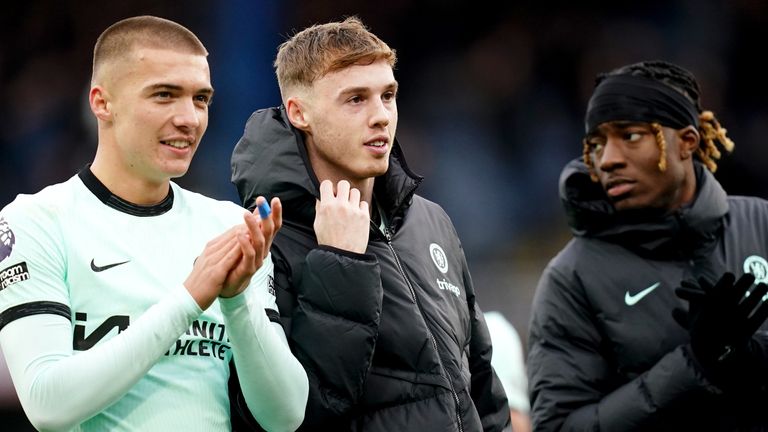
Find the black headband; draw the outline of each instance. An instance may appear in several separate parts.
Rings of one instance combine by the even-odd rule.
[[[646,123],[657,122],[664,126],[680,129],[690,125],[699,126],[698,111],[692,102],[682,94],[669,86],[657,81],[645,77],[629,75],[614,75],[606,78],[597,85],[589,101],[585,121],[585,133],[590,134],[599,124],[611,121],[633,121]]]

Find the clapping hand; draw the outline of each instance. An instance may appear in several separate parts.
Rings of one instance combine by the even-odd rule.
[[[762,349],[754,345],[758,342],[752,337],[756,331],[768,317],[768,303],[763,298],[768,292],[768,285],[759,282],[753,289],[754,276],[748,273],[743,275],[737,280],[732,273],[725,273],[714,286],[702,278],[697,281],[687,280],[682,282],[680,287],[675,290],[677,296],[689,303],[689,309],[687,313],[680,309],[674,309],[673,315],[677,322],[689,330],[690,338],[690,347],[705,376],[716,385],[723,387],[746,384],[751,380],[755,381],[755,368],[763,369]]]
[[[229,272],[219,295],[223,297],[231,297],[243,291],[248,285],[252,276],[262,265],[269,252],[275,235],[282,225],[282,208],[279,198],[273,198],[271,207],[267,203],[265,198],[259,196],[256,200],[256,208],[250,213],[244,214],[245,227],[247,228],[240,237],[240,249],[242,253],[239,261]]]
[[[244,215],[244,223],[231,228],[207,243],[203,251],[195,261],[192,271],[183,284],[201,308],[206,310],[218,296],[231,297],[241,292],[247,287],[251,277],[262,265],[269,252],[274,237],[282,224],[282,208],[278,198],[273,198],[270,212],[265,212],[266,200],[260,196],[257,200],[257,209]],[[262,217],[259,213],[260,206],[266,217]]]

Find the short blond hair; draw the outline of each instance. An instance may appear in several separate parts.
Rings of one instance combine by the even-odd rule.
[[[281,93],[285,100],[287,90],[298,87],[309,87],[316,80],[331,72],[337,71],[355,64],[369,64],[384,59],[393,69],[397,61],[395,51],[365,27],[358,17],[350,17],[342,21],[311,26],[297,33],[279,46],[274,65]]]
[[[173,21],[153,16],[138,16],[122,20],[110,26],[100,35],[95,44],[93,58],[92,80],[96,79],[97,73],[104,64],[127,55],[137,46],[160,49],[171,49],[207,57],[208,53],[205,47],[195,34],[185,27]]]

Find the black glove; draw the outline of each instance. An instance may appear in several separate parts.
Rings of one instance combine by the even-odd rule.
[[[756,385],[762,385],[766,361],[764,352],[753,337],[754,333],[768,317],[768,302],[762,300],[768,291],[768,285],[759,282],[750,292],[755,277],[748,273],[741,276],[737,282],[733,273],[725,273],[713,287],[703,279],[696,281],[683,281],[680,287],[675,290],[677,296],[689,302],[688,314],[679,309],[673,310],[673,318],[689,330],[691,351],[706,377],[714,384],[723,389]]]

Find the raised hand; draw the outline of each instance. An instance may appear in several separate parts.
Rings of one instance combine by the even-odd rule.
[[[691,350],[702,367],[705,374],[710,380],[719,385],[740,385],[757,378],[756,368],[766,360],[754,358],[764,350],[755,350],[753,336],[756,331],[768,317],[768,303],[762,299],[768,292],[768,286],[761,282],[751,289],[755,278],[750,274],[744,274],[737,281],[733,274],[726,272],[713,287],[705,281],[686,281],[675,291],[679,297],[689,302],[689,313],[685,316],[679,311],[673,311],[674,318],[689,329]]]
[[[242,259],[244,246],[247,245],[252,250],[245,225],[238,225],[230,229],[208,242],[200,256],[195,260],[192,271],[183,284],[202,309],[207,309],[222,291],[232,269],[236,267]]]
[[[370,225],[370,216],[368,202],[360,200],[360,190],[351,187],[348,181],[342,180],[337,183],[335,194],[332,182],[324,179],[320,186],[320,198],[316,204],[316,215],[314,223],[314,229],[319,245],[325,245],[357,253],[364,253],[367,247]]]
[[[245,228],[244,236],[238,238],[242,254],[240,259],[228,274],[221,292],[220,297],[231,297],[240,293],[247,287],[253,274],[262,266],[264,259],[268,255],[275,235],[282,225],[282,208],[279,198],[273,198],[271,208],[264,197],[259,196],[256,201],[256,206],[252,212],[244,214]]]

